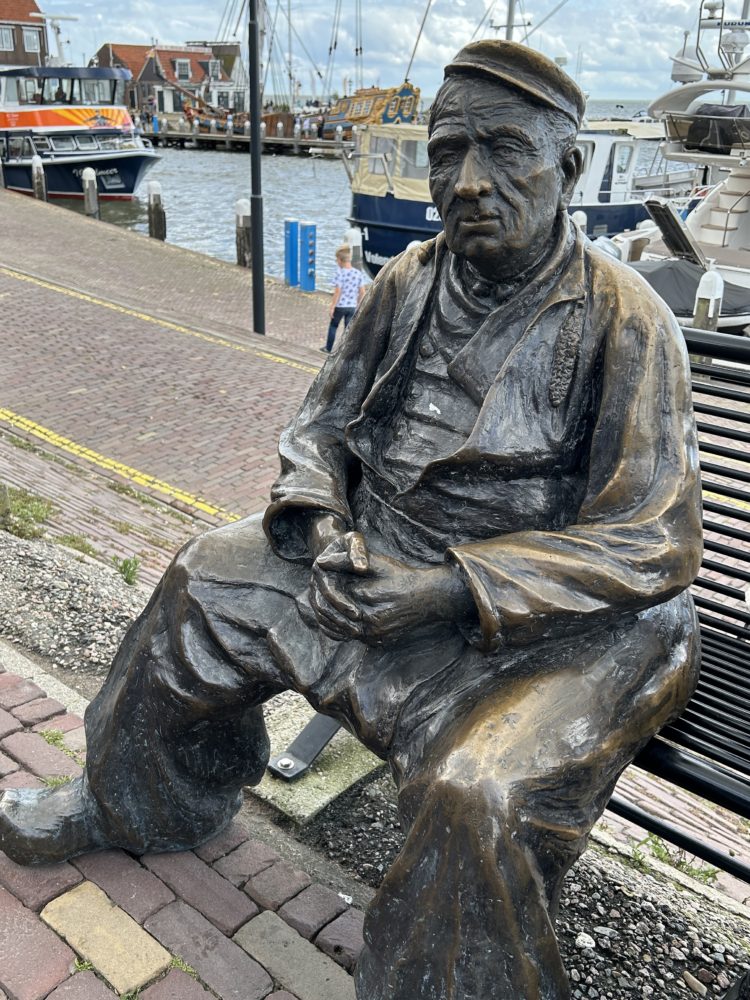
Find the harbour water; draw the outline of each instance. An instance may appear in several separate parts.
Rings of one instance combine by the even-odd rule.
[[[168,242],[231,262],[236,260],[234,208],[237,199],[250,197],[250,162],[247,153],[171,148],[160,149],[162,158],[147,177],[160,182],[167,215]],[[328,290],[335,267],[334,254],[349,226],[350,193],[345,168],[338,159],[284,156],[264,156],[262,160],[265,273],[280,278],[284,275],[284,220],[288,217],[317,224],[317,288]],[[133,202],[106,202],[101,205],[102,217],[107,221],[143,232],[148,232],[146,188],[144,183]],[[590,101],[587,111],[591,119],[607,117],[628,119],[646,107],[646,101]],[[83,211],[81,202],[63,202],[74,210]]]

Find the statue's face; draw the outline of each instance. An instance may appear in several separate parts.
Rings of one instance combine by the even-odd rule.
[[[467,258],[482,273],[494,278],[510,277],[526,269],[552,241],[557,213],[568,204],[577,175],[577,159],[562,163],[557,140],[550,132],[550,114],[511,88],[474,78],[453,79],[439,103],[429,142],[430,192],[443,220],[447,243],[452,252]]]

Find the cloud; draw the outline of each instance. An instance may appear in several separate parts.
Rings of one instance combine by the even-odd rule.
[[[631,0],[627,5],[597,0],[569,0],[557,15],[535,30],[559,0],[524,0],[518,4],[519,20],[531,19],[529,44],[553,57],[567,57],[567,71],[574,73],[580,61],[582,85],[595,97],[650,99],[670,87],[671,56],[682,46],[683,31],[694,27],[697,17],[697,0]],[[98,0],[45,0],[46,11],[79,15],[79,22],[64,22],[65,36],[71,40],[70,52],[78,59],[106,41],[143,44],[156,37],[162,44],[182,44],[189,39],[210,39],[217,34],[222,21],[236,27],[241,0],[208,6],[203,0],[122,0],[116,5]],[[506,1],[498,0],[485,18],[491,0],[434,0],[415,57],[410,77],[426,96],[434,93],[442,77],[442,68],[462,45],[468,42],[482,19],[485,37],[503,37]],[[407,69],[427,0],[380,0],[363,9],[363,77],[366,84],[398,85]],[[323,74],[329,63],[333,4],[328,0],[294,0],[291,17],[298,37],[292,44],[295,73],[306,87],[311,66],[305,48]],[[338,88],[344,75],[356,80],[354,3],[343,3],[332,78]],[[286,3],[282,3],[277,18],[276,50],[286,59],[287,42]],[[268,0],[267,27],[269,36],[277,7],[274,0]],[[239,23],[240,34],[244,42],[244,23]]]

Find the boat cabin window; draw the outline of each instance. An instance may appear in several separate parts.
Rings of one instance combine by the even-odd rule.
[[[581,175],[584,176],[587,172],[589,168],[593,154],[594,144],[588,141],[575,143],[581,153],[583,161],[583,165]]]
[[[97,148],[97,143],[95,137],[90,135],[82,135],[84,134],[76,136],[76,141],[78,148],[87,150],[90,149]]]
[[[403,140],[400,145],[400,173],[402,177],[412,179],[427,179],[429,171],[429,165],[427,153],[427,142],[423,140]]]
[[[76,149],[75,140],[72,136],[59,135],[52,138],[51,141],[52,149],[59,152],[66,151],[70,151]]]
[[[0,138],[0,161],[6,157],[6,141],[4,138]]]
[[[634,150],[632,146],[622,143],[618,143],[616,148],[615,159],[615,176],[620,177],[628,173],[632,159]]]
[[[9,156],[11,159],[16,158],[26,158],[30,157],[35,153],[31,142],[28,137],[12,136],[9,140]]]
[[[16,78],[17,96],[18,104],[26,104],[41,103],[41,90],[37,88],[37,84],[33,79],[21,78]]]
[[[373,136],[370,141],[369,156],[369,169],[371,174],[383,176],[386,172],[383,160],[384,156],[390,161],[392,158],[396,142],[392,139],[384,136]]]
[[[34,136],[33,142],[35,149],[38,153],[48,152],[50,149],[50,142],[48,138],[44,136]]]

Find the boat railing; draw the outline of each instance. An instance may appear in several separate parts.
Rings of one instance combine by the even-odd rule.
[[[382,165],[382,172],[386,179],[388,192],[393,194],[395,189],[393,179],[393,172],[391,166],[391,159],[390,154],[381,152],[360,152],[350,151],[342,153],[342,158],[350,183],[353,183],[356,173],[356,168],[352,165],[352,161],[357,160],[367,160],[370,167],[369,173],[374,174],[375,172],[370,165],[371,161]]]
[[[665,116],[666,140],[679,143],[686,152],[745,156],[750,150],[750,118],[679,113],[670,113]]]

